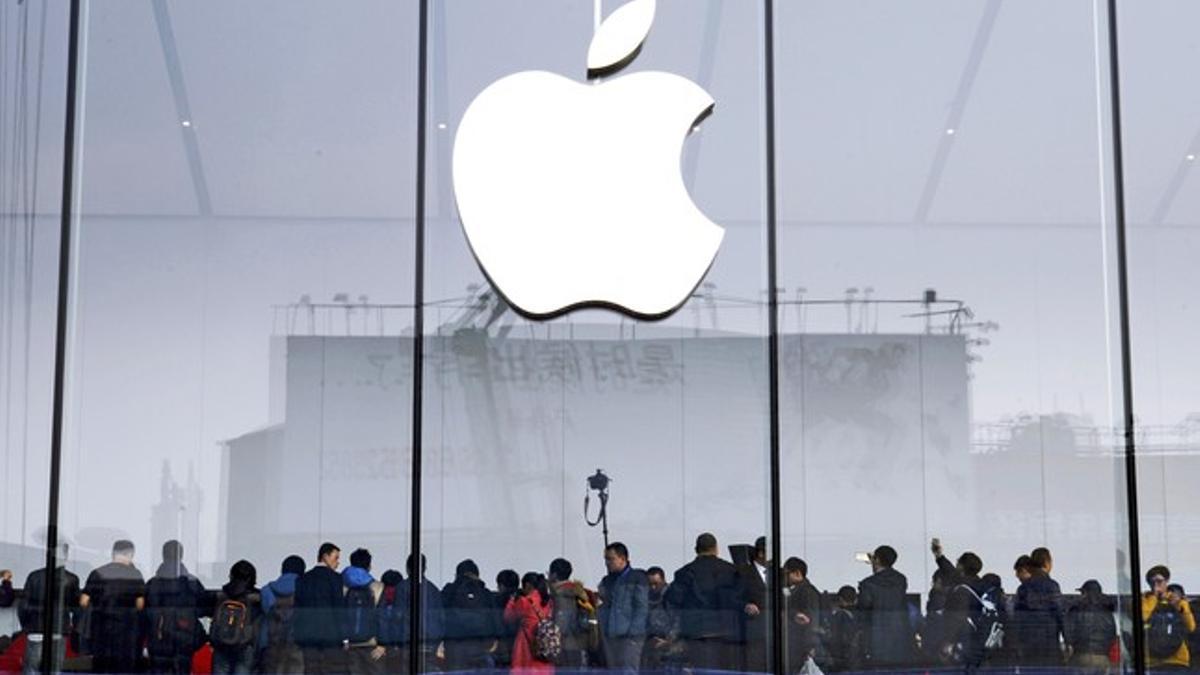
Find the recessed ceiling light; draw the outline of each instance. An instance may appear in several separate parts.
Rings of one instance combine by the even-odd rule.
[[[947,128],[945,132],[947,136],[948,135],[954,135],[957,131],[953,128]]]
[[[1189,154],[1186,156],[1186,160],[1190,162],[1190,161],[1194,161],[1196,159],[1196,155],[1194,154]]]
[[[191,127],[191,123],[190,120],[183,120],[180,124],[184,127]]]
[[[444,123],[439,123],[437,124],[437,128],[441,130],[445,130],[447,128],[447,124],[443,122]]]

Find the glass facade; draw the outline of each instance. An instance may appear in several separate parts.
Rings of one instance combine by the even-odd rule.
[[[1120,3],[1097,0],[787,0],[594,0],[202,3],[0,0],[0,568],[11,573],[0,595],[0,670],[127,672],[379,672],[578,669],[777,672],[1036,670],[1140,671],[1200,666],[1187,591],[1200,560],[1191,492],[1200,405],[1191,335],[1200,100],[1185,85],[1200,48],[1191,34],[1200,10],[1187,0]],[[456,207],[454,141],[470,104],[490,84],[519,71],[545,71],[600,89],[654,70],[690,79],[716,101],[683,141],[678,175],[697,208],[724,230],[718,256],[684,304],[653,321],[595,305],[539,320],[514,309],[478,263]],[[621,71],[588,78],[589,45],[626,4],[653,7],[651,31]]]

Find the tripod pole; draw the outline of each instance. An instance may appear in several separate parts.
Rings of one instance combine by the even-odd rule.
[[[602,523],[602,530],[605,547],[607,549],[609,542],[608,517],[607,514],[607,505],[608,495],[606,491],[600,493],[601,507],[600,515]]]

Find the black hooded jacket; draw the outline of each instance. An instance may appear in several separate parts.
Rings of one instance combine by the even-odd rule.
[[[862,580],[859,585],[858,614],[862,626],[866,656],[871,664],[902,665],[910,662],[914,651],[914,634],[908,611],[906,577],[892,568],[885,568]]]

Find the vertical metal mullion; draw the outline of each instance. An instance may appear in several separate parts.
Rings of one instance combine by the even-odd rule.
[[[1126,214],[1121,110],[1118,36],[1116,0],[1107,0],[1107,18],[1112,157],[1113,165],[1115,242],[1117,270],[1117,286],[1123,402],[1123,429],[1127,514],[1129,530],[1129,561],[1131,580],[1130,596],[1133,625],[1133,656],[1135,672],[1141,674],[1146,672],[1143,621],[1139,589],[1141,580],[1140,539],[1137,499],[1137,484],[1130,328],[1126,237]]]
[[[768,572],[771,591],[771,623],[770,650],[773,672],[783,675],[784,669],[782,586],[780,573],[782,549],[781,498],[781,460],[779,394],[779,328],[778,323],[776,209],[774,26],[774,0],[764,0],[764,38],[765,182],[767,245],[769,407],[770,499],[770,550],[771,564]]]
[[[61,464],[65,400],[66,364],[70,294],[70,277],[74,184],[77,99],[78,88],[81,0],[71,0],[69,15],[66,96],[58,269],[51,445],[46,546],[46,583],[43,602],[43,647],[40,670],[47,675],[53,671],[54,637],[58,631],[56,607],[65,599],[60,598],[57,554]]]
[[[412,420],[410,534],[410,558],[415,563],[407,570],[409,577],[409,673],[419,673],[421,668],[422,602],[421,591],[423,578],[421,560],[421,513],[423,381],[423,340],[425,228],[426,192],[426,122],[428,31],[428,0],[420,0],[418,14],[418,52],[417,120],[415,220],[414,301]]]

